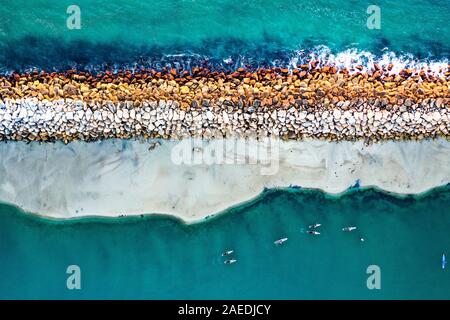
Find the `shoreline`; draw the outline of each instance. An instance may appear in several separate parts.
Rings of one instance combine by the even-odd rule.
[[[111,217],[151,214],[170,215],[187,223],[199,222],[238,205],[254,200],[264,189],[285,188],[297,186],[307,189],[319,189],[329,194],[336,195],[345,191],[359,180],[359,187],[375,187],[389,193],[404,194],[419,194],[450,182],[450,142],[444,139],[415,141],[385,142],[366,146],[363,142],[326,142],[317,140],[295,141],[276,141],[278,170],[263,171],[269,167],[275,168],[275,162],[263,157],[251,160],[253,154],[245,149],[226,149],[224,162],[217,164],[207,163],[205,156],[199,163],[180,161],[179,152],[188,150],[180,141],[163,141],[161,145],[153,146],[154,141],[120,140],[115,139],[96,143],[74,142],[68,145],[61,143],[39,145],[16,142],[0,145],[0,174],[2,178],[0,186],[0,201],[14,205],[27,212],[36,212],[41,216],[59,219],[106,216]],[[200,147],[204,155],[228,140],[201,141],[205,144]],[[245,145],[260,150],[271,147],[255,140],[245,140]],[[248,159],[246,163],[236,162],[240,159]],[[234,139],[234,145],[243,139]],[[199,142],[189,141],[189,146]]]
[[[198,220],[188,221],[184,220],[177,215],[160,213],[147,213],[127,215],[117,215],[113,216],[92,214],[78,217],[61,218],[45,215],[35,212],[29,212],[14,204],[0,201],[0,205],[12,207],[17,210],[22,214],[32,218],[40,219],[54,223],[74,223],[96,221],[115,223],[128,218],[168,218],[185,225],[202,224],[233,212],[235,210],[240,210],[257,202],[263,199],[271,193],[280,192],[316,192],[322,194],[327,199],[337,199],[346,197],[350,197],[357,192],[369,192],[371,191],[385,195],[389,197],[401,200],[411,198],[417,200],[425,198],[436,192],[447,192],[450,187],[450,183],[432,188],[417,194],[401,193],[389,192],[374,186],[367,186],[363,187],[357,186],[351,186],[340,193],[336,194],[331,194],[315,188],[307,188],[296,186],[279,187],[264,189],[257,195],[253,198],[247,200],[233,205],[224,210],[208,215],[203,218]]]

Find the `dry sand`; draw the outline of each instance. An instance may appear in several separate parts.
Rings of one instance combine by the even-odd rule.
[[[176,216],[187,222],[199,221],[209,215],[220,212],[234,205],[251,199],[260,194],[263,188],[284,187],[295,185],[307,188],[317,188],[333,194],[342,192],[359,180],[361,186],[375,186],[387,191],[402,194],[417,194],[450,182],[450,142],[442,139],[413,142],[387,142],[365,146],[363,142],[342,142],[338,143],[314,140],[277,142],[271,148],[272,163],[267,164],[266,144],[252,140],[245,142],[249,149],[238,148],[245,140],[205,141],[202,146],[192,148],[192,141],[162,141],[162,145],[149,151],[149,141],[125,140],[112,140],[90,143],[83,142],[44,144],[15,142],[11,143],[0,143],[0,201],[17,205],[27,211],[54,218],[64,218],[88,216],[114,216],[158,213]],[[221,165],[206,156],[199,160],[202,155],[211,154],[210,150],[227,141],[227,148]],[[199,163],[188,163],[192,152]],[[238,164],[236,159],[244,160],[247,153],[247,164]],[[250,150],[259,150],[259,156],[252,156]]]

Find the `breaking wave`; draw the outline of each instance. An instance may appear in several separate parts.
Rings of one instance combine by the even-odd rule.
[[[146,50],[129,52],[123,56],[120,51],[116,55],[100,57],[94,55],[88,59],[85,55],[54,58],[52,64],[47,61],[39,61],[22,65],[16,64],[14,69],[9,66],[0,66],[0,74],[6,75],[15,72],[31,72],[35,71],[62,72],[71,69],[96,73],[107,71],[116,72],[123,70],[135,72],[145,69],[163,70],[171,68],[190,71],[196,67],[208,68],[212,71],[227,72],[232,72],[239,68],[244,68],[251,71],[261,68],[286,68],[290,70],[297,68],[301,65],[309,64],[310,68],[313,62],[315,67],[332,66],[339,70],[346,69],[350,72],[371,72],[377,67],[384,69],[388,75],[399,74],[403,69],[422,70],[436,76],[444,76],[449,69],[449,59],[446,57],[438,59],[432,57],[426,58],[419,58],[410,53],[397,53],[385,48],[377,54],[368,51],[351,48],[341,51],[335,52],[325,45],[320,45],[309,49],[287,50],[264,49],[259,51],[255,50],[236,52],[236,48],[228,54],[223,51],[217,54],[205,54],[189,51],[182,53],[177,52],[168,54],[157,50]]]

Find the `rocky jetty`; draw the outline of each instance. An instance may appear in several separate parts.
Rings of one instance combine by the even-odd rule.
[[[317,62],[312,61],[293,70],[274,68],[249,71],[243,68],[228,73],[199,68],[188,71],[171,69],[116,72],[107,72],[95,74],[70,70],[64,73],[40,73],[14,74],[0,77],[0,140],[50,141],[61,140],[67,143],[75,139],[88,141],[109,138],[129,138],[136,137],[174,139],[186,137],[272,136],[286,139],[301,139],[307,137],[334,140],[348,140],[363,139],[369,141],[396,139],[420,139],[439,136],[450,138],[450,72],[448,68],[437,73],[425,70],[403,70],[397,74],[391,74],[390,67],[382,68],[376,65],[369,73],[357,67],[353,70],[337,69],[331,65],[318,67]]]

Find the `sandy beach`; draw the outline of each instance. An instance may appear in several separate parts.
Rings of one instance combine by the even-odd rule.
[[[270,146],[254,140],[162,141],[160,145],[147,141],[113,139],[94,143],[81,142],[44,144],[17,142],[0,144],[0,201],[16,205],[26,211],[54,218],[67,218],[89,216],[110,216],[148,214],[156,213],[173,215],[187,222],[195,222],[256,197],[265,188],[280,188],[292,186],[321,189],[332,194],[341,193],[358,181],[360,186],[375,186],[386,191],[402,194],[417,194],[450,182],[450,142],[444,139],[377,143],[365,146],[363,142],[331,142],[315,140],[295,141],[273,141]],[[218,147],[224,151],[221,159],[210,151]]]

